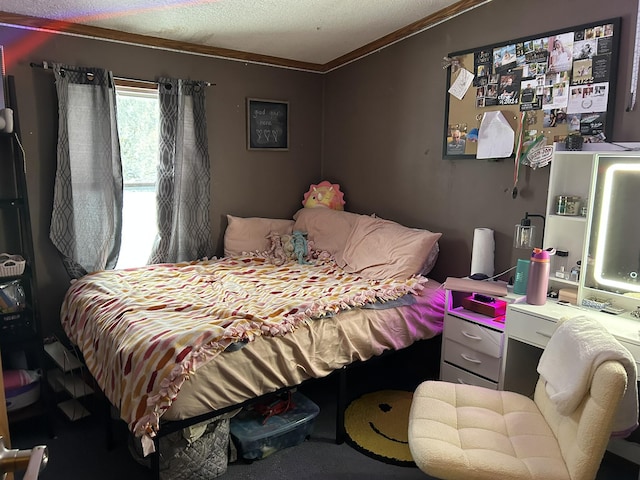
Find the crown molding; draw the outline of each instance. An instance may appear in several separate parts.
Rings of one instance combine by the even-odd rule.
[[[318,64],[223,48],[214,47],[144,35],[130,33],[99,27],[85,25],[64,21],[47,19],[0,11],[0,24],[56,33],[73,35],[90,38],[182,52],[233,60],[318,73],[327,73],[413,35],[490,1],[492,0],[462,0],[431,15],[382,37],[366,45],[324,64]]]

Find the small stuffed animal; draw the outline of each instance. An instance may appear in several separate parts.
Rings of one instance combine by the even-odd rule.
[[[306,233],[299,231],[294,231],[292,234],[292,238],[294,249],[294,254],[299,264],[311,264],[306,259],[308,252],[308,248],[306,236]]]
[[[293,238],[292,235],[286,234],[281,236],[281,241],[284,252],[287,258],[291,259],[295,259]]]
[[[281,239],[279,234],[272,232],[268,236],[271,242],[271,246],[269,254],[272,260],[275,265],[279,266],[287,261],[287,255],[282,243]]]
[[[305,193],[302,203],[305,208],[325,207],[336,210],[343,210],[345,203],[339,184],[332,184],[327,181],[323,181],[316,185],[313,183],[310,187],[309,191]]]

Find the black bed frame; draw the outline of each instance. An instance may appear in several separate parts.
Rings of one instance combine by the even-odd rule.
[[[413,348],[421,349],[432,354],[439,368],[439,362],[441,335],[439,334],[430,339],[419,340],[401,350],[387,350],[381,354],[366,361],[357,361],[336,370],[328,375],[337,377],[336,407],[336,430],[335,441],[337,445],[345,442],[345,436],[344,417],[348,399],[348,391],[347,376],[348,370],[367,364],[375,360],[379,360]],[[241,403],[182,420],[164,422],[154,438],[155,453],[150,454],[152,478],[160,480],[160,438],[185,428],[214,418],[237,409],[251,405],[273,396],[296,388],[306,383],[317,379],[311,378],[298,385],[281,388],[274,392],[270,392],[261,396],[249,399]],[[111,403],[104,397],[107,415],[106,441],[109,451],[115,446],[115,439],[113,429],[113,420],[111,416]],[[428,342],[436,343],[435,346],[423,347]]]

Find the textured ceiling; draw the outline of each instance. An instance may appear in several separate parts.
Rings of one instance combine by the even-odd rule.
[[[322,65],[362,47],[451,6],[462,2],[457,0],[186,0],[1,0],[0,11],[41,18],[57,20],[205,46],[220,48]]]

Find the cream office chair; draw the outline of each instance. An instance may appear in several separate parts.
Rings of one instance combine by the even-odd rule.
[[[538,380],[533,399],[513,392],[491,390],[475,386],[435,381],[428,381],[420,384],[414,394],[410,414],[408,438],[410,449],[416,464],[422,471],[432,476],[449,480],[507,480],[511,479],[578,480],[594,479],[596,475],[609,439],[616,410],[627,386],[627,373],[621,362],[610,360],[601,364],[596,370],[587,393],[576,410],[570,416],[563,416],[558,412],[546,393],[543,379]]]

